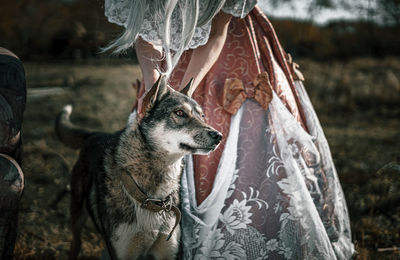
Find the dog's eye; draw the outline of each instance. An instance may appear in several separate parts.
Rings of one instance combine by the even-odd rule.
[[[176,113],[175,114],[180,117],[186,117],[186,113],[182,110],[178,110],[174,112]]]

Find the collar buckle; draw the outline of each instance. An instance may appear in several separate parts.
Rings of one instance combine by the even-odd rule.
[[[149,204],[153,204],[159,208],[159,212],[161,213],[163,212],[167,212],[171,211],[172,208],[172,206],[173,208],[171,195],[168,195],[165,200],[157,199],[146,198],[142,203],[141,206],[141,208],[148,208],[149,206]]]

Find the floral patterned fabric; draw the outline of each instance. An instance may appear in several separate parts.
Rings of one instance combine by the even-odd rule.
[[[183,219],[182,223],[184,259],[349,259],[354,252],[346,203],[323,131],[301,81],[297,80],[298,71],[293,71],[293,63],[281,48],[271,24],[256,6],[244,19],[232,18],[226,42],[220,57],[194,93],[194,97],[204,109],[207,122],[224,134],[223,141],[219,148],[208,156],[198,156],[188,157],[182,183],[182,201]],[[254,80],[261,74],[267,72],[272,90],[272,97],[266,111],[251,94],[233,115],[224,108],[224,88],[230,79],[240,80],[247,93],[255,92]],[[186,52],[174,72],[171,82],[172,86],[178,87],[191,54]]]

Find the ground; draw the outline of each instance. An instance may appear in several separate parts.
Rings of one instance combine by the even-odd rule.
[[[359,259],[400,259],[400,234],[400,97],[400,59],[390,58],[384,60],[362,59],[321,63],[309,60],[299,60],[306,79],[305,84],[319,116],[329,143],[347,201],[352,225],[353,239],[357,246]],[[55,203],[58,195],[68,189],[69,171],[77,157],[77,151],[64,147],[57,139],[53,130],[55,117],[65,104],[72,104],[74,108],[72,119],[75,123],[94,129],[109,131],[118,130],[124,126],[135,99],[135,92],[131,85],[141,75],[138,65],[111,61],[95,60],[80,64],[42,63],[25,63],[28,87],[28,102],[24,118],[23,137],[25,148],[23,162],[23,168],[25,175],[25,189],[21,203],[18,240],[15,251],[15,259],[66,259],[71,239],[71,233],[69,229],[69,198],[68,194]],[[83,234],[82,259],[98,259],[103,247],[102,240],[89,220]]]

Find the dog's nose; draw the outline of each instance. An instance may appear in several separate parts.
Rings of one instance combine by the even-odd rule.
[[[208,133],[212,139],[213,138],[216,142],[220,142],[222,138],[222,134],[216,131],[209,131]]]

